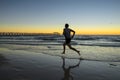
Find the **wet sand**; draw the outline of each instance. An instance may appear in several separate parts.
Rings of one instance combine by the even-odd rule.
[[[84,60],[74,59],[70,59],[58,56],[54,56],[41,53],[33,52],[22,50],[11,50],[4,48],[0,48],[0,80],[120,80],[120,75],[119,77],[120,71],[120,62],[113,62],[95,61]]]

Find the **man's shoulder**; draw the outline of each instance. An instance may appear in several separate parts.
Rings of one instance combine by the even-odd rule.
[[[64,30],[75,31],[70,28],[66,28],[62,29]]]
[[[67,28],[71,31],[75,31],[70,28]]]

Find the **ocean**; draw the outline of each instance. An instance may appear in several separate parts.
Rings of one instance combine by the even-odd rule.
[[[35,36],[0,36],[0,44],[12,44],[27,45],[50,45],[48,44],[53,45],[61,45],[64,41],[64,37],[60,35],[39,35]],[[120,35],[78,35],[73,38],[75,39],[73,39],[71,44],[74,45],[79,45],[94,46],[109,47],[120,47]]]

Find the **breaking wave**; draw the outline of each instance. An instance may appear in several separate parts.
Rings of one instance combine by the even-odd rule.
[[[60,35],[58,36],[51,35],[50,37],[50,35],[46,36],[41,35],[39,36],[0,36],[0,44],[12,44],[27,45],[62,45],[64,41],[64,37]],[[93,46],[108,47],[120,47],[120,35],[115,35],[111,36],[113,35],[105,36],[107,35],[103,36],[99,36],[98,34],[97,36],[89,35],[81,36],[83,35],[79,36],[75,36],[71,43],[73,45],[78,45],[89,46]]]

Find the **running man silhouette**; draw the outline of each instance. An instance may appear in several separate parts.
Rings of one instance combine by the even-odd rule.
[[[65,51],[66,47],[65,49],[66,45],[71,49],[75,51],[80,55],[80,51],[79,51],[72,47],[70,43],[72,38],[74,37],[75,33],[75,31],[69,28],[69,24],[65,24],[65,28],[63,30],[63,34],[65,38],[65,41],[63,45],[63,49],[64,49],[62,54],[65,54]],[[71,31],[73,34],[71,36]]]

